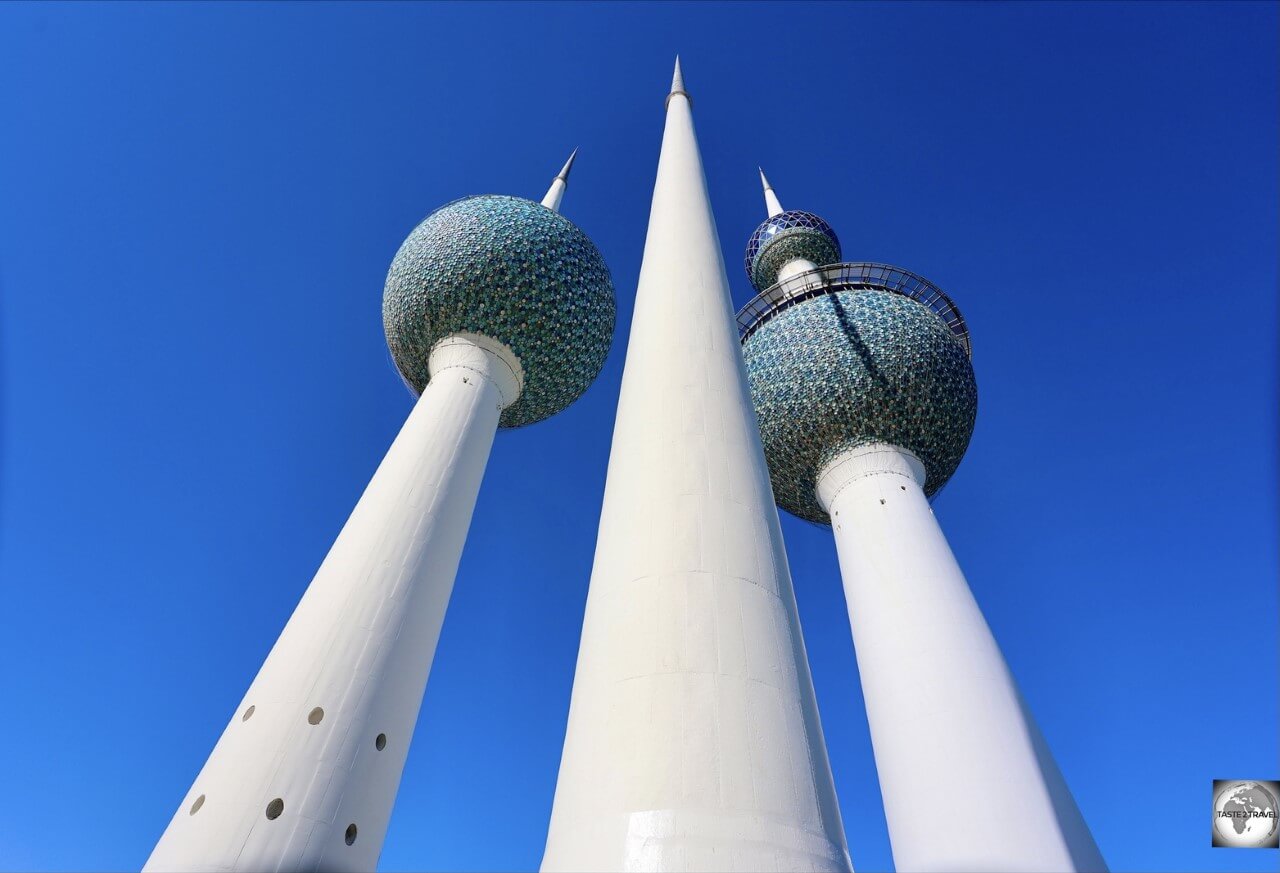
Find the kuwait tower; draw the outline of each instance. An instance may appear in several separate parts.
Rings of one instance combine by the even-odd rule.
[[[546,871],[846,871],[850,866],[775,506],[747,385],[723,262],[679,62],[670,94],[619,402],[563,752],[542,869]]]
[[[1104,861],[1023,699],[931,509],[930,500],[956,471],[974,430],[978,396],[966,323],[950,299],[927,280],[900,268],[874,263],[840,263],[840,246],[830,225],[812,213],[784,210],[765,180],[768,217],[749,239],[745,266],[758,295],[738,314],[744,357],[774,491],[782,507],[808,521],[833,527],[896,869],[900,871],[1104,871]]]
[[[525,426],[555,414],[578,398],[598,374],[611,344],[616,309],[609,272],[593,242],[557,212],[570,169],[567,163],[541,203],[508,196],[469,197],[439,208],[414,229],[394,257],[384,289],[383,317],[387,341],[400,375],[419,399],[150,857],[146,870],[371,871],[377,864],[479,488],[497,428]]]

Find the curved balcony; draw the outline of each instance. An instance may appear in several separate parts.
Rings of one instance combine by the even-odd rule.
[[[740,340],[744,341],[762,325],[787,308],[815,297],[844,290],[878,289],[908,297],[926,306],[945,323],[971,358],[972,354],[971,340],[963,317],[953,302],[943,291],[921,276],[891,265],[868,262],[845,262],[822,267],[796,275],[777,283],[754,297],[736,314]]]

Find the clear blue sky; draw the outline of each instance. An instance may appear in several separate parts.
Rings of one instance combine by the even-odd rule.
[[[582,148],[563,210],[599,244],[619,289],[618,336],[602,376],[581,401],[553,420],[497,438],[382,859],[382,869],[534,869],[540,859],[558,763],[672,59],[681,52],[735,301],[750,297],[740,252],[764,212],[754,168],[763,163],[786,206],[819,212],[838,230],[848,259],[890,261],[925,275],[952,294],[972,327],[981,402],[972,448],[935,509],[1099,843],[1115,870],[1274,870],[1276,853],[1209,848],[1211,779],[1277,777],[1277,6],[1273,4],[758,5],[0,5],[0,761],[0,868],[132,869],[145,860],[411,406],[383,345],[379,300],[387,267],[402,238],[430,210],[461,195],[496,192],[539,198],[572,147]],[[852,857],[860,871],[888,869],[891,861],[831,535],[784,515],[783,526]]]

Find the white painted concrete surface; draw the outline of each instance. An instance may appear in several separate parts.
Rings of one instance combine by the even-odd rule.
[[[553,181],[541,204],[555,212],[559,211],[567,185],[568,177],[577,153],[576,147],[571,154],[560,172]]]
[[[370,871],[377,863],[473,509],[502,408],[517,399],[523,378],[518,361],[505,346],[475,335],[456,335],[438,343],[431,356],[429,382],[206,763],[147,862],[148,871],[223,870],[264,871],[340,870]],[[267,815],[277,797],[284,807],[274,820]]]
[[[775,192],[761,168],[759,170],[765,200],[768,217],[773,217],[782,214],[784,210]]]
[[[678,68],[667,116],[621,392],[563,755],[542,869],[548,871],[832,871],[850,868],[779,525],[744,371],[725,273],[689,108]]]
[[[831,461],[820,474],[817,496],[831,514],[896,869],[902,873],[918,871],[1100,871],[1106,866],[1047,747],[1024,704],[990,630],[943,535],[923,491],[924,468],[912,454],[893,446],[878,444],[851,449]]]
[[[794,276],[811,270],[818,269],[818,265],[806,259],[800,258],[794,258],[787,262],[784,266],[779,269],[776,281],[781,282]]]

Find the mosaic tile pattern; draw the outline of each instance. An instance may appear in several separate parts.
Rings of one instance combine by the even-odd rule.
[[[475,332],[507,344],[519,358],[526,378],[520,398],[502,412],[500,427],[517,427],[542,420],[564,409],[580,396],[599,373],[611,345],[617,311],[610,274],[596,246],[574,223],[535,202],[511,196],[487,195],[462,199],[437,209],[412,231],[397,253],[387,276],[383,301],[383,320],[388,345],[400,374],[417,395],[427,385],[429,352],[437,341],[455,332]]]
[[[744,360],[777,503],[789,512],[814,523],[831,524],[815,494],[818,471],[832,457],[849,446],[885,441],[908,449],[919,457],[926,467],[925,494],[932,495],[952,476],[967,448],[976,419],[977,391],[972,365],[961,342],[928,307],[909,298],[883,290],[835,289],[830,293],[794,305],[762,325],[743,342]]]
[[[745,259],[745,266],[749,279],[757,291],[763,291],[776,283],[779,270],[787,263],[798,258],[806,259],[819,266],[839,262],[841,255],[840,245],[834,230],[820,217],[807,212],[791,210],[769,218],[754,231],[748,242]]]

